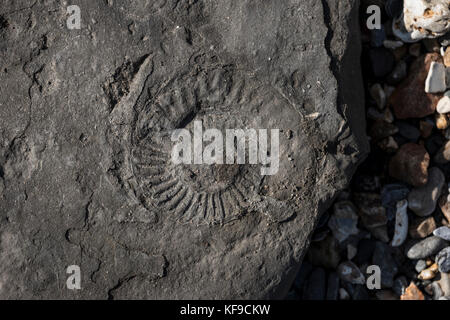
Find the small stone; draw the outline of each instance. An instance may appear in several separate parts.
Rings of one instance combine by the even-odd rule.
[[[446,226],[445,226],[437,228],[433,231],[433,235],[434,235],[444,240],[449,241],[450,241],[450,228]]]
[[[403,46],[405,44],[401,41],[395,40],[385,40],[384,39],[383,44],[385,48],[393,50],[399,48]]]
[[[381,274],[381,286],[384,288],[391,288],[394,282],[394,278],[398,271],[398,268],[396,263],[392,256],[392,254],[389,246],[381,242],[377,242],[374,252],[372,261],[374,265],[378,265],[382,271]]]
[[[397,203],[397,207],[395,223],[395,229],[393,238],[391,244],[392,247],[397,247],[402,245],[407,238],[408,230],[408,225],[409,217],[408,219],[407,209],[408,205],[406,200],[402,200]]]
[[[397,133],[398,132],[398,128],[394,125],[383,121],[375,121],[373,125],[371,127],[369,131],[369,136],[376,141],[390,136]]]
[[[439,201],[439,207],[444,216],[445,216],[446,220],[450,223],[450,198],[449,200],[447,196],[442,196]]]
[[[350,299],[350,295],[348,293],[344,288],[340,288],[339,291],[339,299],[342,300],[348,300]]]
[[[435,155],[433,159],[436,163],[440,164],[444,164],[450,161],[450,141],[448,141]]]
[[[421,53],[421,44],[419,43],[415,43],[410,45],[409,50],[410,55],[414,56],[415,57],[419,57]]]
[[[393,288],[392,288],[397,295],[400,296],[404,294],[406,289],[408,286],[408,281],[405,276],[398,276],[394,281]]]
[[[438,113],[443,114],[450,113],[450,91],[446,91],[444,95],[439,101],[437,105],[436,110]]]
[[[424,186],[418,187],[412,189],[408,196],[408,207],[417,215],[423,217],[427,216],[433,213],[436,207],[436,204],[440,196],[444,186],[445,181],[445,177],[441,170],[437,167],[433,167],[428,170],[428,178],[427,182]]]
[[[433,279],[438,271],[438,266],[436,263],[426,269],[422,270],[418,276],[418,279],[423,280],[429,280]]]
[[[434,113],[437,104],[441,96],[440,94],[437,95],[424,92],[424,85],[428,75],[430,67],[432,62],[442,62],[442,57],[436,53],[427,54],[416,59],[411,66],[408,77],[403,81],[399,85],[389,99],[388,104],[392,106],[395,115],[398,119],[417,118],[421,118]]]
[[[437,114],[436,117],[436,127],[441,130],[445,130],[449,125],[449,122],[447,116],[444,114]]]
[[[434,129],[434,124],[432,121],[428,120],[421,120],[419,126],[420,126],[421,136],[424,138],[428,138],[432,133],[433,127]]]
[[[389,172],[390,176],[415,186],[421,186],[427,184],[428,176],[427,169],[431,158],[423,146],[413,143],[407,143],[402,145],[393,158],[389,161]]]
[[[407,250],[406,254],[408,258],[413,260],[418,259],[423,259],[428,257],[438,252],[442,249],[447,245],[446,241],[434,236],[424,239],[417,243]]]
[[[406,62],[402,60],[397,63],[397,64],[394,69],[389,75],[386,79],[387,82],[391,84],[397,84],[401,82],[402,80],[406,78],[408,72],[408,68]]]
[[[317,242],[312,242],[308,251],[308,257],[311,264],[331,269],[335,269],[340,261],[340,257],[338,245],[337,240],[333,236],[329,235],[324,240]]]
[[[386,95],[382,86],[378,83],[375,83],[370,89],[370,94],[376,103],[379,109],[382,110],[385,108],[386,104]]]
[[[441,279],[439,280],[439,284],[443,292],[444,296],[450,296],[450,273],[442,273],[441,271]]]
[[[378,110],[378,109],[373,107],[369,107],[367,110],[367,117],[373,120],[377,120],[382,121],[389,123],[393,123],[394,119],[393,115],[389,108],[387,108],[383,111]]]
[[[438,253],[435,259],[439,267],[439,271],[445,273],[446,273],[450,272],[450,247],[446,247]]]
[[[328,277],[327,285],[327,289],[326,300],[338,300],[339,296],[339,288],[340,280],[338,274],[335,272],[331,272]]]
[[[362,222],[365,227],[369,229],[387,225],[386,209],[382,206],[381,199],[381,195],[374,193],[356,193],[354,195],[355,203],[359,209],[358,212],[361,218]]]
[[[335,238],[340,242],[346,240],[350,235],[354,235],[358,234],[359,230],[357,227],[358,217],[355,206],[349,201],[342,201],[334,204],[333,211],[334,211],[330,218],[328,222],[328,226],[331,230]]]
[[[429,285],[430,289],[431,292],[433,296],[433,300],[438,300],[443,296],[443,292],[438,282],[436,280]]]
[[[397,143],[393,137],[391,136],[388,137],[383,139],[379,141],[378,142],[377,144],[380,148],[382,150],[386,153],[395,153],[398,149],[399,147]]]
[[[430,218],[420,218],[413,220],[409,228],[409,234],[411,238],[416,239],[422,239],[428,236],[434,232],[432,231],[436,228],[436,224],[435,221],[433,217],[428,217]]]
[[[359,269],[353,262],[349,261],[340,264],[337,269],[338,274],[341,280],[349,282],[353,284],[365,284],[365,278],[361,271]]]
[[[397,202],[406,199],[410,191],[406,185],[398,183],[388,184],[384,185],[381,191],[381,198],[382,206],[386,208],[386,212],[387,214],[388,220],[392,220],[396,217],[397,207]]]
[[[425,300],[425,298],[423,294],[417,286],[412,282],[411,283],[406,289],[405,292],[400,298],[402,300]]]
[[[398,121],[394,123],[399,130],[399,134],[405,138],[413,142],[416,142],[419,138],[421,134],[421,132],[414,126],[405,121]]]
[[[415,270],[419,273],[426,269],[427,267],[427,262],[425,260],[421,259],[417,261],[415,265]]]
[[[444,55],[444,63],[446,67],[450,67],[450,46],[446,48]]]
[[[446,72],[445,67],[442,63],[436,62],[432,62],[429,71],[428,75],[425,82],[425,93],[443,93],[446,89]]]

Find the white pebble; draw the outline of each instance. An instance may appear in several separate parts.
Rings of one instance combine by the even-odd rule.
[[[396,210],[395,230],[391,246],[397,247],[403,244],[407,237],[408,233],[408,216],[407,212],[408,204],[407,200],[403,200],[399,202],[398,201],[396,206],[397,212]]]
[[[444,92],[446,89],[446,70],[445,66],[441,63],[436,62],[432,62],[428,74],[425,85],[425,92],[430,93],[437,93]]]
[[[439,101],[436,109],[438,113],[443,114],[450,113],[450,91],[447,91],[444,95]]]

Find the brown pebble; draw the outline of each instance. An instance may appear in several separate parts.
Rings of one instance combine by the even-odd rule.
[[[420,128],[421,136],[424,138],[428,138],[431,134],[434,127],[434,123],[432,121],[428,120],[421,120],[420,123]]]
[[[399,298],[402,300],[425,300],[425,298],[423,294],[420,290],[414,283],[415,282],[411,282],[411,284],[406,288],[405,293]]]
[[[430,162],[430,157],[425,148],[421,145],[413,143],[407,143],[402,145],[393,158],[389,161],[389,176],[408,183],[414,186],[421,186],[426,184],[428,179],[428,174],[427,170]]]
[[[424,88],[426,78],[432,62],[442,62],[442,57],[437,52],[420,56],[411,66],[408,77],[401,82],[389,99],[389,103],[393,108],[394,114],[398,119],[417,118],[421,118],[434,113],[438,102],[442,96],[442,94],[437,94],[425,93]]]
[[[447,198],[448,196],[449,195],[445,194],[441,196],[438,202],[440,208],[448,223],[450,223],[450,203]]]
[[[428,268],[422,271],[421,272],[418,276],[418,279],[423,280],[430,280],[434,278],[438,272],[438,265],[435,263]]]
[[[436,225],[435,221],[433,217],[429,217],[427,218],[418,218],[412,221],[409,227],[409,234],[411,238],[416,239],[422,239],[430,235],[436,229]]]

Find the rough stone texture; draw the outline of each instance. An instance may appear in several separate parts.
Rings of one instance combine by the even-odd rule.
[[[354,0],[340,1],[291,0],[287,1],[184,1],[166,0],[144,1],[72,1],[81,8],[82,30],[66,29],[67,7],[58,1],[32,1],[2,0],[0,7],[0,222],[0,298],[75,298],[94,299],[152,298],[156,299],[283,298],[299,267],[317,218],[330,204],[337,192],[345,186],[368,149],[364,125],[362,79],[354,61],[359,61],[358,2]],[[178,127],[192,128],[193,120],[203,120],[206,127],[231,128],[246,127],[291,130],[292,135],[280,133],[280,169],[277,175],[261,177],[253,166],[173,167],[166,162],[150,167],[166,156],[171,144],[163,133]],[[82,289],[74,291],[65,289],[68,265],[80,265],[82,274]],[[163,189],[155,191],[156,182],[172,179]],[[195,196],[190,203],[182,194]]]
[[[415,118],[421,118],[434,113],[434,112],[442,94],[438,94],[426,93],[424,90],[427,77],[432,62],[442,62],[442,57],[437,53],[431,53],[418,58],[411,66],[407,78],[401,82],[389,99],[389,104],[392,105],[395,116],[400,119]]]

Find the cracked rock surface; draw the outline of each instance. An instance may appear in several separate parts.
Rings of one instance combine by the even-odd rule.
[[[357,165],[367,153],[368,146],[365,136],[362,82],[359,69],[358,1],[309,0],[271,1],[182,1],[168,0],[146,1],[73,1],[81,10],[81,29],[67,29],[67,3],[58,1],[23,1],[2,0],[0,7],[0,298],[38,299],[47,298],[74,299],[204,299],[283,298],[295,277],[319,216],[331,203],[338,191],[346,186]],[[181,127],[191,130],[195,121],[202,121],[207,128],[280,128],[280,166],[277,174],[263,177],[253,165],[190,165],[176,166],[170,163],[170,145],[166,132]],[[81,270],[81,290],[68,290],[66,268],[77,264]]]

